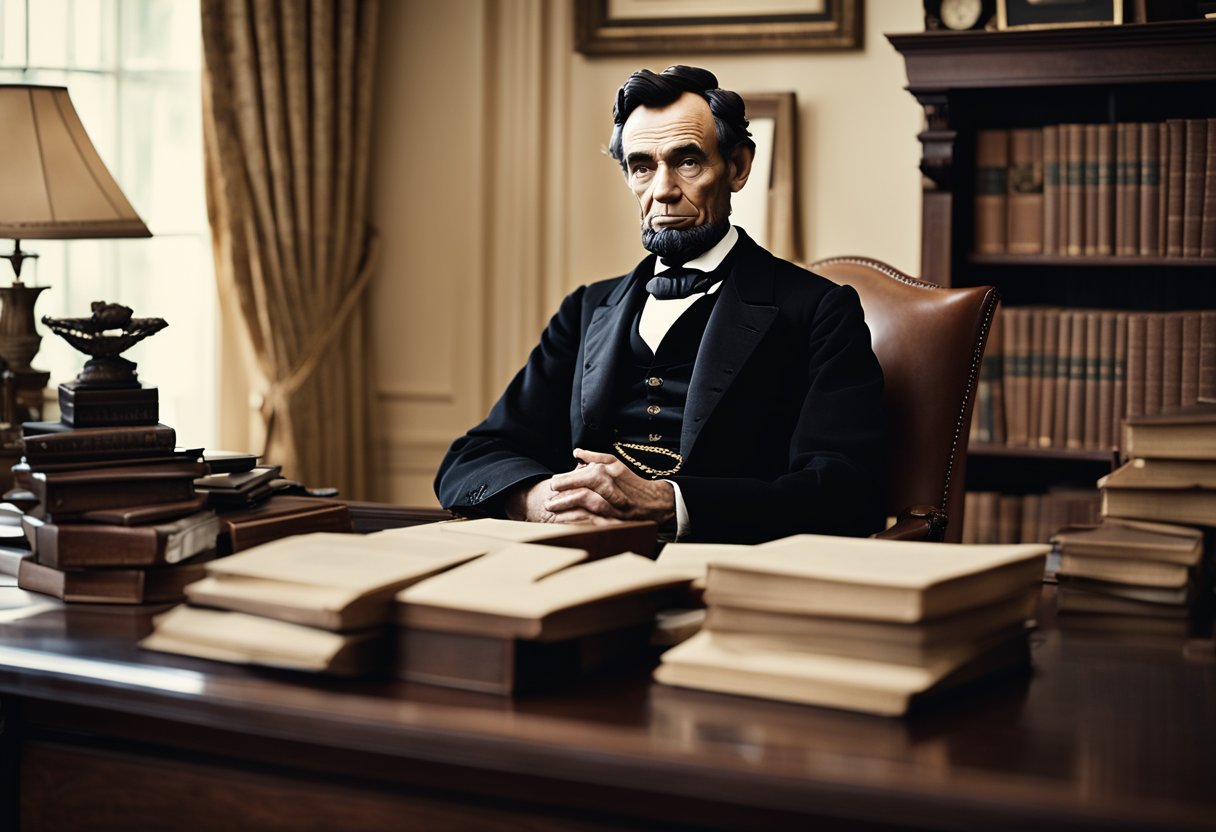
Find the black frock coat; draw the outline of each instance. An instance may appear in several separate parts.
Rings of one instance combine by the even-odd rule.
[[[682,469],[670,478],[680,486],[690,520],[689,541],[758,542],[798,533],[865,535],[881,528],[885,468],[882,376],[856,292],[771,255],[741,232],[733,254],[734,266],[711,313],[696,359],[681,432]],[[435,486],[441,505],[465,516],[504,516],[506,494],[515,486],[573,469],[575,447],[611,453],[614,421],[628,390],[633,365],[628,337],[645,297],[644,285],[653,274],[656,258],[651,254],[628,275],[581,287],[565,298],[529,358],[484,421],[452,444],[438,471]]]

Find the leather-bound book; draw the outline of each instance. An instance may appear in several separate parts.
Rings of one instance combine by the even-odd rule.
[[[221,526],[219,548],[222,555],[239,552],[269,541],[288,536],[313,532],[351,532],[351,514],[344,503],[316,498],[285,496],[273,496],[256,507],[220,514]]]
[[[1085,312],[1071,312],[1071,320],[1069,373],[1067,387],[1067,414],[1065,447],[1072,449],[1084,448],[1085,418],[1085,386],[1087,366],[1086,344],[1087,340],[1087,316]]]
[[[1109,124],[1098,124],[1096,128],[1097,179],[1095,217],[1096,234],[1095,241],[1095,253],[1099,255],[1114,255],[1114,225],[1116,213],[1115,203],[1117,178],[1116,173],[1116,139],[1114,127]]]
[[[1127,379],[1129,358],[1129,333],[1128,328],[1130,316],[1127,312],[1116,312],[1115,317],[1114,354],[1112,370],[1112,409],[1111,414],[1112,440],[1118,447],[1122,447],[1122,423],[1127,413],[1128,391]]]
[[[1043,156],[1043,253],[1050,255],[1059,253],[1059,226],[1061,169],[1060,158],[1060,125],[1048,125],[1042,128]]]
[[[1160,151],[1158,125],[1154,123],[1143,123],[1139,125],[1140,133],[1139,147],[1140,157],[1139,167],[1140,171],[1138,253],[1142,256],[1155,256],[1158,252],[1159,241],[1158,232],[1158,207],[1160,199],[1161,175],[1159,168]]]
[[[975,248],[978,253],[999,254],[1006,252],[1007,207],[1008,201],[1009,130],[979,130],[976,137],[975,222]]]
[[[1102,356],[1101,323],[1101,313],[1089,310],[1086,314],[1085,368],[1084,391],[1084,426],[1082,434],[1082,448],[1091,449],[1099,447],[1100,423],[1106,414],[1099,411],[1099,392]]]
[[[1066,255],[1081,255],[1085,253],[1085,213],[1084,180],[1085,157],[1084,124],[1069,124],[1065,126],[1066,137],[1066,182],[1065,189],[1068,201],[1067,226],[1068,230]]]
[[[1203,119],[1186,119],[1185,124],[1186,135],[1185,144],[1183,218],[1183,233],[1182,256],[1187,257],[1199,257],[1201,248],[1202,220],[1206,172],[1205,168],[1207,152],[1207,121]]]
[[[1095,448],[1104,449],[1113,448],[1115,443],[1116,425],[1113,419],[1113,369],[1115,358],[1115,312],[1107,310],[1098,313],[1098,355],[1096,371],[1097,379],[1097,398],[1094,417],[1097,429]]]
[[[1084,216],[1083,251],[1085,255],[1099,255],[1099,194],[1101,158],[1100,154],[1098,125],[1094,124],[1084,124],[1083,142],[1084,146],[1083,179]]]
[[[1186,406],[1196,404],[1199,399],[1200,347],[1201,313],[1195,309],[1177,313],[1181,319],[1181,329],[1180,390],[1179,405]]]
[[[1144,414],[1151,415],[1159,413],[1162,407],[1163,395],[1165,337],[1165,316],[1161,313],[1147,313],[1145,349],[1145,381]]]
[[[1039,407],[1038,432],[1031,444],[1042,448],[1054,446],[1053,425],[1055,406],[1055,393],[1058,356],[1059,322],[1060,312],[1058,308],[1050,307],[1043,310],[1043,328],[1040,395]]]
[[[1053,447],[1066,447],[1068,416],[1068,389],[1071,370],[1072,326],[1073,315],[1068,309],[1061,309],[1059,313],[1059,333],[1057,343],[1057,355],[1054,398],[1055,404],[1052,426]]]
[[[1119,221],[1122,234],[1122,246],[1116,253],[1122,256],[1137,256],[1139,252],[1139,241],[1140,221],[1139,217],[1140,199],[1140,125],[1136,123],[1119,124],[1119,129],[1124,132],[1124,156],[1121,162],[1125,192],[1123,217]]]
[[[1167,181],[1166,252],[1169,257],[1183,257],[1184,227],[1186,146],[1186,122],[1182,119],[1169,119],[1167,123],[1169,144]]]
[[[183,598],[184,587],[204,577],[206,565],[197,558],[176,565],[144,568],[74,569],[58,569],[27,559],[20,564],[18,575],[18,586],[23,589],[52,596],[71,603],[138,604],[172,602]]]
[[[1148,314],[1139,312],[1133,312],[1128,315],[1127,329],[1128,335],[1126,381],[1127,394],[1125,412],[1128,419],[1145,413],[1146,400],[1147,344]]]
[[[1028,445],[1028,383],[1027,369],[1029,353],[1029,310],[1019,307],[1009,307],[1004,310],[1005,320],[1005,335],[1004,374],[1006,394],[1007,430],[1007,445],[1021,447]]]
[[[1216,400],[1216,310],[1201,310],[1200,316],[1199,377],[1199,398],[1208,401]]]
[[[1216,118],[1208,118],[1206,126],[1206,146],[1203,208],[1201,212],[1200,257],[1216,258]]]
[[[44,463],[84,462],[101,460],[136,458],[143,455],[156,455],[169,453],[174,450],[176,438],[175,429],[163,424],[140,426],[102,427],[70,429],[58,422],[28,422],[23,425],[23,456],[35,468]]]
[[[190,462],[170,465],[154,465],[53,472],[31,471],[28,465],[15,465],[13,470],[17,483],[32,492],[39,502],[39,514],[42,519],[58,521],[75,518],[88,511],[156,503],[166,503],[187,500],[194,496],[193,480],[207,472],[207,464]]]
[[[1040,433],[1041,400],[1044,383],[1043,372],[1043,359],[1045,351],[1045,324],[1046,310],[1041,307],[1034,307],[1023,310],[1029,318],[1029,340],[1027,396],[1027,445],[1031,447],[1037,446]]]
[[[1040,254],[1043,249],[1043,210],[1042,131],[1036,129],[1014,129],[1010,135],[1010,162],[1008,188],[1008,225],[1006,247],[1008,252],[1014,254]]]
[[[1169,196],[1170,154],[1170,140],[1169,125],[1165,122],[1161,122],[1156,125],[1158,134],[1158,162],[1159,182],[1157,211],[1158,225],[1157,234],[1158,246],[1156,254],[1163,257],[1167,255]]]
[[[135,566],[152,566],[178,563],[215,549],[220,524],[214,512],[204,511],[173,522],[142,526],[127,526],[90,523],[60,524],[43,523],[31,517],[23,519],[33,540],[36,562],[58,569]]]
[[[1004,445],[1007,441],[1006,403],[1004,369],[1004,331],[1005,327],[1003,307],[999,307],[994,317],[985,352],[984,363],[990,364],[991,380],[991,443]]]
[[[1162,340],[1161,409],[1166,410],[1178,407],[1181,403],[1182,379],[1183,322],[1181,313],[1163,313]]]

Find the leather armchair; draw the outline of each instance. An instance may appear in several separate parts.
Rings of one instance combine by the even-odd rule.
[[[863,257],[836,257],[815,262],[807,268],[839,284],[852,285],[859,294],[872,337],[873,348],[884,371],[885,397],[890,424],[892,453],[886,514],[898,518],[894,526],[874,536],[893,539],[961,541],[966,463],[970,424],[981,360],[999,297],[993,286],[946,288],[910,277],[881,262]]]

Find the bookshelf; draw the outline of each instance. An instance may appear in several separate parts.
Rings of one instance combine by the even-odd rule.
[[[976,195],[984,188],[976,166],[980,131],[1006,131],[1062,125],[1115,125],[1216,117],[1216,20],[1189,21],[1017,31],[929,32],[887,36],[905,60],[909,91],[925,110],[925,128],[919,135],[923,180],[921,277],[948,286],[996,285],[1005,308],[1030,307],[1160,313],[1216,308],[1216,257],[1162,255],[979,253],[977,243]],[[973,433],[968,466],[967,491],[1037,496],[1056,487],[1091,485],[1118,462],[1117,443],[1083,447],[1021,447],[977,441]]]

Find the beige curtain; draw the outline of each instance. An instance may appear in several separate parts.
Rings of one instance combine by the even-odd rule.
[[[220,293],[239,314],[265,385],[262,410],[267,432],[266,462],[283,465],[285,475],[311,486],[337,486],[345,497],[367,498],[371,487],[371,373],[363,299],[376,257],[377,239],[366,218],[369,150],[378,0],[203,0],[204,114],[208,200]]]

